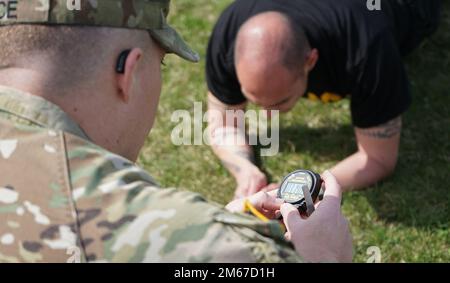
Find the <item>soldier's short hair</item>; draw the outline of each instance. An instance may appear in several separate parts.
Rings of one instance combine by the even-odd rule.
[[[19,60],[22,56],[36,52],[58,52],[63,51],[67,52],[67,56],[71,55],[70,50],[76,49],[79,50],[84,46],[95,44],[94,38],[99,29],[90,29],[73,27],[34,25],[13,25],[0,27],[0,40],[2,43],[2,47],[0,50],[0,64],[3,66],[13,64]],[[86,44],[79,44],[84,42]]]
[[[35,59],[41,56],[52,66],[51,74],[46,75],[54,75],[53,87],[62,87],[69,88],[89,79],[98,71],[103,67],[109,67],[106,57],[110,55],[112,47],[111,43],[117,36],[113,36],[114,32],[130,34],[138,32],[137,30],[114,29],[102,27],[93,27],[33,25],[12,25],[8,26],[0,26],[0,39],[1,45],[0,52],[0,69],[13,67],[26,68],[33,64],[30,60],[31,56]]]

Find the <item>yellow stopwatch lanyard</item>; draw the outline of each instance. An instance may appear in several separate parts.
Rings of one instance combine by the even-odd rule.
[[[260,212],[253,206],[249,200],[245,200],[244,207],[244,212],[247,213],[249,212],[259,219],[266,223],[270,221],[269,219]]]
[[[244,201],[244,212],[253,214],[253,215],[262,221],[266,223],[270,222],[270,220],[254,207],[248,199]],[[280,226],[282,230],[282,231],[286,231],[285,227],[280,222]]]

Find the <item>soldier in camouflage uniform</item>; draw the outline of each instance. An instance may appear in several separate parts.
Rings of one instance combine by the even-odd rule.
[[[136,157],[131,155],[126,158],[107,150],[86,133],[80,122],[63,110],[62,106],[24,90],[9,86],[0,86],[0,262],[298,262],[303,261],[294,230],[287,234],[295,246],[285,240],[284,232],[277,221],[263,222],[252,216],[236,212],[242,207],[242,199],[230,204],[227,210],[217,205],[206,202],[201,196],[193,193],[160,188],[150,175],[136,166],[132,161]],[[81,1],[81,11],[67,9],[66,0],[24,0],[20,1],[6,1],[0,26],[18,25],[71,25],[149,30],[152,39],[163,49],[191,61],[198,61],[198,57],[165,21],[169,8],[169,0],[111,0]],[[334,210],[323,215],[345,228],[335,232],[346,239],[335,244],[343,246],[341,253],[347,255],[317,259],[342,261],[351,260],[351,246],[347,224],[340,213],[339,196],[334,199]],[[249,199],[257,206],[278,209],[281,204],[266,194],[261,193]],[[285,218],[299,217],[289,206],[281,210]],[[310,238],[319,238],[320,230],[313,229]],[[317,260],[306,252],[302,256],[307,260]],[[318,207],[317,218],[321,217]]]

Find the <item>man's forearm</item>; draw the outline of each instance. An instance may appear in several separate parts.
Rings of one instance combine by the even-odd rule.
[[[208,133],[210,145],[217,156],[228,170],[235,178],[237,185],[235,193],[235,198],[240,198],[248,196],[259,191],[267,186],[267,179],[265,175],[255,164],[255,160],[253,152],[253,148],[249,145],[249,141],[245,131],[245,113],[246,103],[238,105],[227,105],[218,100],[212,93],[208,93]]]
[[[338,164],[331,170],[338,180],[344,190],[360,189],[372,185],[393,173],[397,162],[401,131],[402,127],[402,118],[399,116],[385,123],[375,127],[362,129],[360,128],[355,128],[355,132],[358,145],[358,151],[354,154]]]
[[[253,150],[251,146],[247,145],[222,145],[212,144],[212,148],[217,157],[220,159],[223,164],[236,179],[244,168],[250,166],[254,166],[255,160]]]
[[[243,168],[254,166],[255,161],[253,152],[253,148],[249,144],[245,130],[240,127],[244,122],[239,120],[239,116],[232,111],[240,112],[245,110],[245,104],[234,106],[227,105],[218,100],[210,91],[208,94],[208,134],[211,146],[214,152],[232,175],[237,179]]]
[[[393,170],[384,166],[380,163],[362,152],[357,152],[339,163],[331,169],[332,174],[335,176],[339,183],[345,191],[355,190],[367,187],[389,176]]]
[[[256,193],[267,186],[267,178],[254,163],[253,150],[249,145],[238,145],[232,146],[213,145],[213,149],[216,154],[224,165],[235,178],[237,186],[235,193],[235,198],[242,198]]]

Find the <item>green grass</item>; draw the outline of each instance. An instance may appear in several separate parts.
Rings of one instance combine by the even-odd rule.
[[[441,27],[437,34],[406,59],[408,72],[413,86],[414,104],[404,117],[404,128],[398,167],[394,176],[364,191],[348,193],[344,196],[343,211],[350,221],[354,240],[356,262],[367,261],[366,249],[371,246],[377,246],[381,249],[383,262],[450,262],[449,212],[450,194],[450,81],[450,3],[446,2]],[[170,121],[172,111],[180,109],[193,110],[193,101],[202,101],[205,109],[206,86],[204,80],[204,60],[198,65],[189,64],[173,56],[169,56],[164,72],[164,87],[157,121],[138,162],[166,187],[177,187],[200,193],[210,200],[225,204],[231,199],[235,186],[233,180],[207,146],[186,146],[178,147],[171,144],[170,135],[175,124]],[[354,151],[356,147],[350,120],[348,100],[328,106],[303,100],[293,111],[281,117],[281,146],[279,155],[263,159],[264,167],[274,181],[279,181],[282,176],[296,168],[309,168],[319,172],[332,166]],[[232,1],[228,0],[205,1],[176,0],[170,21],[204,58],[209,35],[219,14]]]

